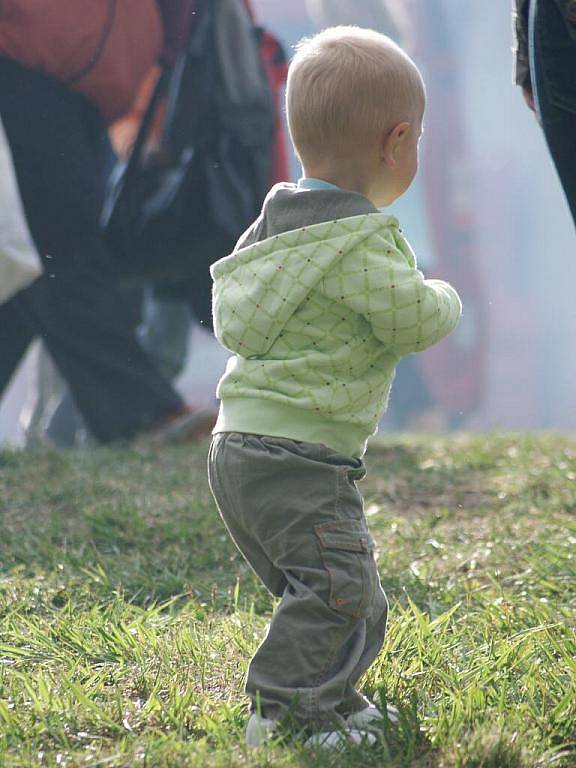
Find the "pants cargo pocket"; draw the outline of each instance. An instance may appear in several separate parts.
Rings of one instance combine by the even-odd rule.
[[[335,610],[359,618],[366,618],[371,612],[378,582],[377,570],[374,555],[374,542],[362,520],[346,520],[315,526],[315,532],[319,542],[321,557],[330,580],[329,605]]]

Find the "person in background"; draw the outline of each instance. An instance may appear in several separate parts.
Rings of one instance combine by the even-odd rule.
[[[30,232],[45,268],[42,275],[0,307],[0,395],[5,389],[34,336],[40,336],[64,380],[92,435],[100,442],[131,439],[145,432],[160,440],[180,437],[193,439],[210,430],[213,414],[189,409],[172,386],[156,369],[137,341],[133,324],[125,319],[123,294],[115,287],[114,264],[98,225],[106,180],[102,168],[109,166],[111,154],[106,127],[130,110],[139,83],[157,58],[169,62],[185,39],[194,8],[191,0],[104,0],[91,4],[89,10],[72,0],[56,4],[27,0],[3,2],[0,12],[0,113],[16,174],[20,196]]]
[[[515,82],[521,87],[527,104],[535,112],[542,127],[574,220],[576,225],[576,154],[574,150],[576,133],[576,0],[515,0],[514,17],[516,37],[515,42]]]
[[[122,286],[122,317],[129,333],[135,332],[139,343],[162,376],[170,382],[175,382],[185,365],[192,317],[189,304],[182,301],[161,301],[156,297],[153,286],[131,287]],[[55,447],[69,449],[87,444],[92,438],[64,380],[55,366],[45,346],[41,344],[38,350],[34,376],[20,415],[20,424],[25,436],[26,446],[31,447],[48,442]],[[108,131],[111,147],[102,169],[102,179],[107,179],[117,159],[124,163],[128,160],[144,113],[162,69],[162,64],[172,67],[184,41],[181,33],[177,36],[175,31],[170,42],[166,41],[163,53],[146,74],[138,89],[130,110],[110,125]],[[150,153],[157,151],[162,121],[157,120],[148,147]],[[175,18],[167,14],[164,26],[177,23],[182,30],[187,28],[188,20],[177,14]],[[112,295],[117,298],[120,292],[117,285]]]
[[[203,327],[207,331],[211,330],[210,284],[208,270],[206,266],[206,278],[197,274],[192,278],[186,277],[149,284],[145,287],[142,296],[136,291],[131,291],[139,311],[133,321],[138,325],[137,334],[141,345],[164,377],[174,382],[186,371],[189,357],[191,334],[196,327]],[[63,447],[71,447],[84,443],[88,435],[82,420],[70,397],[63,381],[56,389],[45,387],[39,377],[58,385],[58,376],[45,353],[41,351],[37,371],[38,385],[31,387],[28,399],[22,411],[20,422],[25,432],[27,444],[41,442],[47,437],[53,444]],[[281,118],[280,93],[285,82],[287,65],[281,45],[265,28],[258,26],[258,43],[262,59],[276,104],[276,125],[270,183],[288,178],[288,164],[286,143]],[[113,147],[121,162],[127,161],[140,125],[161,70],[159,62],[149,71],[139,89],[130,112],[114,122],[109,131]],[[163,141],[165,108],[160,106],[151,134],[147,142],[146,155],[149,159],[160,155],[167,150],[161,146]],[[258,24],[249,0],[239,0],[239,6],[243,3],[252,23]],[[174,64],[174,55],[168,62],[165,55],[163,64]],[[196,11],[202,12],[206,7],[199,4]],[[196,398],[196,391],[193,384],[191,396]],[[190,257],[194,260],[198,254],[193,250]],[[182,49],[181,42],[171,48]],[[186,28],[186,18],[179,28]],[[200,346],[208,342],[206,335]],[[205,393],[198,396],[206,399]]]

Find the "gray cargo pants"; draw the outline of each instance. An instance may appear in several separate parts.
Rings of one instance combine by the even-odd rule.
[[[366,475],[362,460],[346,457],[320,444],[298,442],[287,439],[230,432],[214,436],[208,460],[211,489],[228,530],[245,559],[272,594],[282,598],[263,641],[251,661],[245,686],[254,710],[260,710],[265,717],[277,720],[289,713],[303,723],[319,728],[343,725],[343,717],[367,706],[367,700],[355,690],[358,680],[376,658],[384,639],[388,605],[380,583],[374,556],[374,542],[367,529],[362,500],[355,482]]]

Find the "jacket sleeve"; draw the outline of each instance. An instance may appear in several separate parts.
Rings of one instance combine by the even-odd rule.
[[[514,36],[514,44],[513,49],[515,58],[514,67],[514,79],[517,85],[524,87],[531,87],[529,64],[528,41],[528,20],[530,0],[514,0],[513,20]]]
[[[344,271],[353,270],[348,280],[341,282],[348,288],[342,288],[340,300],[367,319],[375,336],[396,355],[403,356],[429,348],[449,334],[457,325],[462,309],[460,298],[454,288],[444,281],[424,278],[423,274],[417,269],[413,253],[408,243],[397,230],[378,238],[381,245],[377,250],[371,245],[364,250],[363,254],[354,253],[346,256],[347,265],[343,265]]]

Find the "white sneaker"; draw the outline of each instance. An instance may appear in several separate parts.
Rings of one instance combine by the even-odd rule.
[[[247,725],[245,735],[245,739],[247,746],[254,747],[260,747],[271,739],[275,737],[277,730],[277,725],[276,721],[262,717],[255,713],[250,716]]]
[[[366,744],[371,746],[376,742],[376,738],[373,734],[351,728],[337,731],[330,731],[317,733],[308,738],[304,744],[305,747],[314,748],[332,749],[338,751],[344,750],[348,746]]]
[[[375,731],[381,731],[382,723],[386,717],[375,705],[370,705],[364,709],[349,715],[346,719],[347,724],[351,728],[360,730],[365,729]],[[391,705],[387,705],[387,718],[392,724],[397,725],[399,721],[399,714],[397,708]]]

